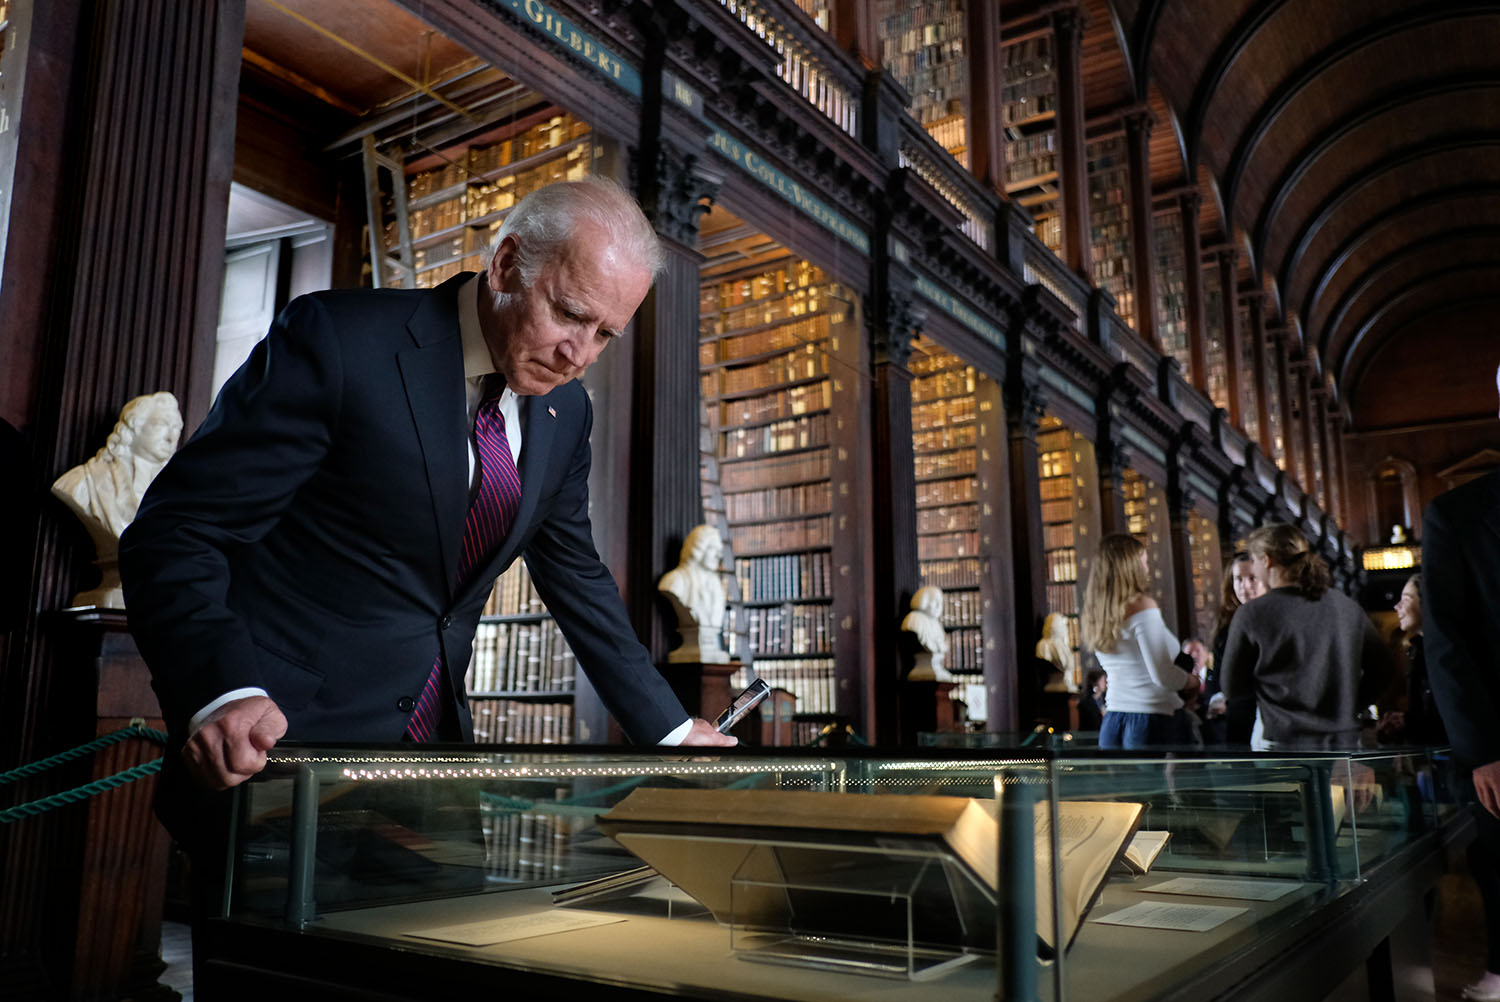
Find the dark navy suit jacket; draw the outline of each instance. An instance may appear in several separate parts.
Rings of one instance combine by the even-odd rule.
[[[576,380],[542,397],[520,397],[525,432],[519,470],[523,493],[514,526],[496,555],[464,584],[454,580],[469,494],[469,439],[457,297],[464,275],[432,291],[325,291],[290,303],[242,368],[227,382],[207,420],[157,477],[121,542],[120,559],[130,620],[173,735],[181,742],[189,716],[222,694],[247,685],[264,688],[289,719],[288,739],[398,742],[440,645],[451,667],[448,703],[466,741],[473,736],[462,683],[478,620],[495,576],[522,553],[540,594],[606,706],[634,742],[655,742],[688,717],[633,632],[614,582],[595,553],[588,516],[590,400]]]
[[[1423,620],[1426,661],[1431,688],[1457,759],[1471,768],[1500,760],[1500,469],[1439,496],[1429,505],[1423,520]]]

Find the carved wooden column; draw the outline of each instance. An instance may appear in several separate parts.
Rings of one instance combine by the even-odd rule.
[[[25,148],[16,165],[0,298],[6,320],[0,327],[0,359],[7,419],[23,431],[30,463],[6,470],[8,490],[43,498],[53,478],[92,455],[104,442],[124,402],[142,393],[167,390],[179,396],[190,431],[207,411],[219,303],[244,13],[243,0],[148,0],[119,4],[74,4],[25,0],[11,5],[11,18],[30,20],[24,63],[6,31],[5,85],[24,84],[22,100],[3,114]],[[143,811],[113,813],[75,806],[0,827],[0,913],[18,920],[0,920],[0,985],[45,985],[48,997],[86,997],[127,991],[112,942],[155,953],[152,924],[163,892],[159,873],[137,885],[144,912],[113,908],[91,883],[99,872],[86,847],[140,845],[155,822]],[[92,739],[99,723],[90,656],[79,648],[79,629],[47,618],[91,582],[93,547],[71,515],[50,500],[5,532],[26,536],[27,609],[4,637],[0,682],[11,697],[0,701],[0,769],[35,761]],[[17,784],[17,799],[31,799],[58,790],[52,777]]]
[[[1232,426],[1243,431],[1244,416],[1242,380],[1253,375],[1243,372],[1243,334],[1239,326],[1239,316],[1234,293],[1236,277],[1236,251],[1230,247],[1219,251],[1214,255],[1221,293],[1222,325],[1226,358],[1226,382],[1228,390],[1228,412]],[[1199,197],[1194,193],[1195,203]],[[1193,214],[1196,221],[1196,209]]]
[[[1194,608],[1190,515],[1196,502],[1195,494],[1188,485],[1184,463],[1198,443],[1198,426],[1190,423],[1184,426],[1169,450],[1167,496],[1173,589],[1175,604],[1175,623],[1169,624],[1181,639],[1195,635]]]
[[[1003,198],[1005,189],[1005,134],[1003,116],[1004,58],[1001,47],[1000,5],[996,3],[971,3],[966,5],[966,53],[969,69],[967,91],[968,129],[967,144],[970,173],[987,188]]]
[[[1156,268],[1153,204],[1150,167],[1150,135],[1154,119],[1148,111],[1140,111],[1124,116],[1129,174],[1130,213],[1133,257],[1136,331],[1142,339],[1159,350],[1161,346],[1157,331],[1155,272]],[[1186,270],[1191,272],[1194,258],[1188,256]]]
[[[1262,292],[1256,291],[1245,296],[1250,324],[1248,334],[1252,339],[1252,356],[1255,369],[1253,375],[1256,397],[1259,439],[1262,454],[1274,461],[1275,457],[1270,417],[1270,394],[1275,384],[1275,375],[1272,369],[1272,355],[1268,352],[1267,335],[1264,319],[1264,298]]]
[[[1029,668],[1034,657],[1034,644],[1048,609],[1046,590],[1046,568],[1041,522],[1038,513],[1041,509],[1040,477],[1037,432],[1046,404],[1036,352],[1041,335],[1035,303],[1029,298],[1012,312],[1008,365],[1004,396],[1007,415],[1011,485],[1010,496],[1015,619],[1015,648],[1011,656],[1019,674],[1011,691],[1013,701],[1006,714],[993,720],[991,730],[1010,730],[1031,724],[1039,708],[1039,697]]]
[[[1059,184],[1061,191],[1062,256],[1066,265],[1091,285],[1091,245],[1083,84],[1081,46],[1084,25],[1082,11],[1077,7],[1066,7],[1053,13],[1058,91],[1057,124],[1059,139]]]
[[[873,384],[873,534],[879,543],[874,550],[873,582],[875,599],[873,696],[876,715],[874,739],[879,743],[914,743],[917,729],[932,729],[931,706],[917,707],[902,698],[902,681],[910,665],[905,663],[900,625],[921,582],[917,537],[916,489],[912,423],[912,375],[908,367],[914,337],[922,325],[924,314],[910,291],[896,284],[877,308],[870,331]]]
[[[1337,477],[1341,486],[1339,493],[1339,523],[1347,530],[1349,517],[1349,498],[1355,487],[1349,482],[1346,455],[1345,419],[1341,408],[1335,410],[1332,432],[1336,461]]]
[[[984,636],[983,671],[987,694],[986,725],[989,730],[1015,729],[1015,698],[1018,682],[1016,658],[1015,581],[1012,574],[1014,537],[1010,499],[1013,495],[1009,442],[1005,404],[999,383],[980,373],[975,391],[977,451],[976,478],[980,497],[979,524],[981,564],[980,598],[982,631]]]
[[[1315,434],[1315,417],[1312,401],[1312,386],[1314,375],[1314,361],[1304,353],[1297,363],[1297,390],[1301,420],[1300,454],[1301,458],[1302,485],[1305,492],[1316,497],[1316,472],[1314,465],[1313,441]]]
[[[1127,379],[1125,368],[1129,363],[1121,363],[1111,375],[1096,401],[1095,453],[1098,472],[1101,533],[1106,534],[1126,532],[1123,481],[1130,458],[1129,448],[1124,444],[1122,431],[1124,420],[1121,412],[1125,406]]]
[[[1195,190],[1180,194],[1178,201],[1182,229],[1185,270],[1184,285],[1189,355],[1192,370],[1191,382],[1203,395],[1208,396],[1207,363],[1207,338],[1203,287],[1201,239],[1199,220],[1200,194]]]

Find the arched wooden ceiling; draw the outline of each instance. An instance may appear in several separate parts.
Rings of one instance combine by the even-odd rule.
[[[1317,355],[1351,412],[1357,412],[1361,378],[1389,338],[1405,337],[1448,303],[1485,301],[1500,289],[1500,3],[1447,0],[1370,0],[1341,4],[1315,0],[1110,0],[1109,29],[1127,50],[1111,64],[1127,69],[1135,101],[1165,101],[1177,125],[1185,161],[1173,166],[1153,135],[1153,184],[1161,189],[1194,177],[1206,195],[1209,177],[1223,200],[1222,238],[1246,241],[1240,275],[1245,286],[1268,288],[1295,329],[1299,321],[1306,353]],[[1207,204],[1202,218],[1205,241],[1213,234]]]

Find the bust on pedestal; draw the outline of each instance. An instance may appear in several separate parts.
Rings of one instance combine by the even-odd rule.
[[[136,513],[146,489],[175,451],[183,424],[176,398],[167,391],[135,397],[125,404],[105,445],[94,457],[60,475],[51,490],[82,522],[94,543],[102,579],[99,585],[74,597],[72,607],[125,608],[117,564],[119,537]]]
[[[725,617],[726,597],[719,566],[724,545],[716,529],[708,524],[700,524],[689,533],[682,546],[679,564],[660,579],[658,589],[669,601],[677,617],[677,631],[682,635],[682,643],[668,654],[669,663],[727,664],[731,658],[722,648],[720,637]]]
[[[946,633],[940,621],[944,603],[944,595],[940,588],[930,585],[919,588],[911,599],[911,610],[903,620],[901,630],[914,634],[917,645],[914,666],[907,676],[907,681],[952,682],[953,676],[943,666],[948,647]]]

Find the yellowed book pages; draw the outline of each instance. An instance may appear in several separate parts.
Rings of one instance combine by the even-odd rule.
[[[960,797],[849,794],[774,790],[693,790],[639,788],[599,819],[599,827],[712,911],[721,922],[729,925],[737,907],[742,916],[770,903],[776,882],[785,876],[777,862],[755,849],[768,843],[807,849],[854,847],[851,851],[911,848],[913,843],[947,847],[993,895],[1000,891],[999,830],[994,802]],[[1143,806],[1136,803],[1060,802],[1057,852],[1061,861],[1064,941],[1070,941],[1139,821]],[[1050,948],[1053,943],[1050,813],[1044,801],[1035,812],[1037,935]],[[741,900],[733,900],[735,877],[739,877]]]

